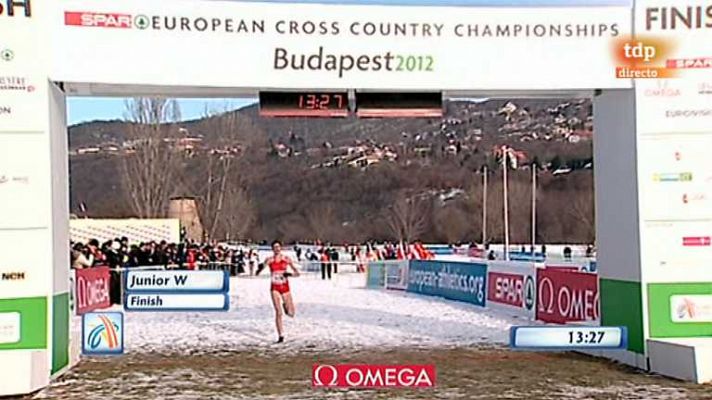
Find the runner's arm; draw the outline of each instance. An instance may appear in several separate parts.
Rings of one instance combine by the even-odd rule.
[[[294,273],[294,276],[297,277],[300,275],[300,271],[299,270],[296,266],[297,264],[290,258],[288,258],[289,262],[289,266],[290,266]]]
[[[258,262],[258,267],[255,273],[255,276],[259,275],[265,267],[267,265],[270,263],[271,263],[272,258],[270,257],[266,259],[264,264],[259,264]]]

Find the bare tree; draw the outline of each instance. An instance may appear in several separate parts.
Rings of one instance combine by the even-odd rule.
[[[217,224],[217,232],[223,237],[229,239],[233,239],[237,238],[242,239],[246,238],[247,234],[254,224],[256,220],[257,215],[255,207],[247,190],[233,182],[229,184],[225,194],[226,199],[223,204],[222,215]]]
[[[428,201],[422,198],[414,197],[409,197],[404,191],[397,194],[392,205],[386,211],[385,219],[392,235],[399,241],[405,241],[409,242],[416,239],[426,231],[429,220],[428,215],[430,211]]]
[[[286,242],[295,242],[309,237],[310,233],[306,222],[303,216],[299,215],[288,215],[280,220],[277,228],[277,232],[281,237],[282,240]]]
[[[216,147],[209,149],[199,177],[201,181],[195,182],[200,200],[199,215],[206,229],[206,236],[212,239],[217,236],[244,237],[256,219],[256,211],[246,187],[245,176],[250,174],[245,171],[250,164],[244,160],[245,152],[251,150],[255,142],[254,128],[233,111],[216,115],[206,115],[203,129],[210,130],[213,135],[217,136]]]
[[[456,243],[463,240],[470,230],[472,225],[470,216],[461,208],[456,205],[448,205],[438,209],[435,213],[434,227],[439,234],[439,238],[448,243]]]
[[[139,217],[143,218],[160,217],[165,215],[168,200],[174,190],[175,184],[174,179],[179,168],[181,155],[169,146],[169,139],[177,128],[174,123],[180,119],[180,111],[176,101],[159,98],[136,98],[126,103],[126,116],[132,122],[128,130],[128,137],[132,151],[122,159],[122,185],[132,211]]]
[[[592,191],[576,191],[571,196],[571,200],[569,204],[568,210],[571,217],[567,222],[573,222],[572,225],[577,227],[576,233],[579,233],[577,236],[583,236],[582,239],[589,243],[593,243],[595,240],[595,208],[594,195]],[[577,230],[580,229],[580,234]]]
[[[340,239],[340,230],[341,224],[337,216],[336,211],[333,205],[329,203],[322,206],[314,206],[308,209],[305,215],[305,219],[311,232],[313,237],[326,242],[333,241],[338,241]]]

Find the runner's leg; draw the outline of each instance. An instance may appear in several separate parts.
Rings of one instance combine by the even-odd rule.
[[[286,314],[290,317],[294,317],[295,315],[295,307],[291,293],[292,292],[287,292],[281,295],[284,302],[285,310]]]
[[[279,337],[283,337],[282,306],[281,301],[282,303],[282,298],[278,292],[274,290],[271,291],[271,296],[275,312],[275,320],[277,332]]]

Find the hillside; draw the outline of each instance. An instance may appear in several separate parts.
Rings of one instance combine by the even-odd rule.
[[[178,124],[172,145],[189,156],[171,194],[201,196],[200,181],[206,160],[218,154],[239,154],[243,161],[234,177],[249,196],[255,219],[245,235],[257,240],[279,237],[289,240],[318,238],[339,241],[394,238],[387,222],[389,210],[405,195],[430,199],[419,211],[426,214],[418,235],[424,239],[443,241],[480,240],[481,170],[486,164],[491,171],[499,168],[497,148],[505,143],[516,150],[519,171],[513,171],[510,184],[512,221],[529,221],[530,192],[528,164],[534,161],[543,169],[540,179],[539,208],[541,240],[590,242],[593,238],[592,222],[592,178],[591,105],[589,100],[547,100],[448,102],[446,116],[441,119],[273,119],[260,117],[256,105],[225,114]],[[131,150],[130,123],[118,121],[87,123],[70,127],[71,207],[75,213],[82,202],[90,216],[131,216],[133,211],[125,199],[120,164]],[[501,194],[497,192],[497,175],[493,175],[489,208],[501,208]],[[526,240],[530,228],[522,222],[513,227],[513,240]],[[501,234],[501,215],[489,216],[492,239]],[[229,130],[222,122],[231,118],[239,122]]]

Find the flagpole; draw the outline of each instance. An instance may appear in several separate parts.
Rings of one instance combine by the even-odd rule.
[[[509,226],[508,203],[508,194],[507,181],[508,183],[507,175],[508,165],[507,163],[509,155],[507,147],[503,146],[502,148],[504,153],[502,158],[503,162],[503,196],[504,218],[504,238],[505,242],[504,247],[504,256],[505,261],[509,261]]]
[[[531,239],[532,245],[532,257],[535,253],[536,237],[536,180],[536,173],[537,167],[535,163],[532,163],[532,226],[531,224],[532,231],[532,235]]]
[[[483,183],[483,205],[482,228],[482,241],[483,249],[486,244],[487,238],[487,187],[488,179],[487,175],[488,173],[488,169],[486,165],[484,166]]]

